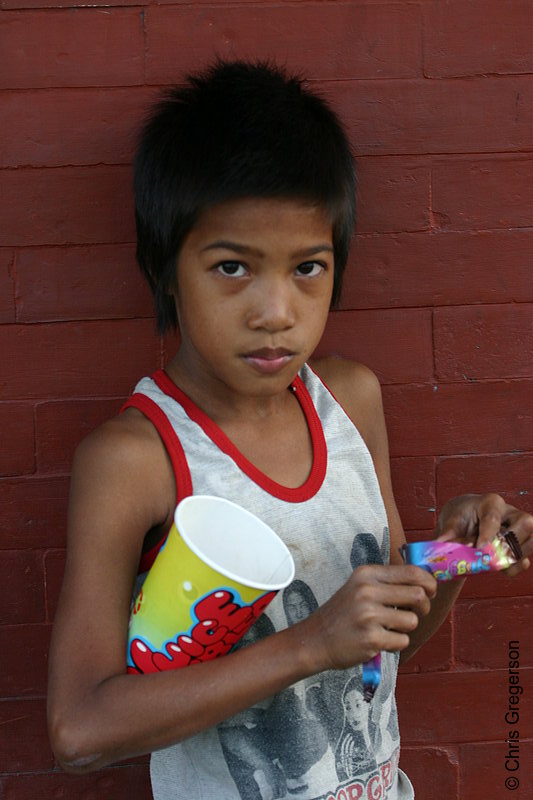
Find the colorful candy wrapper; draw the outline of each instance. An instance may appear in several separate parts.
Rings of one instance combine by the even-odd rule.
[[[522,556],[520,545],[516,536],[513,531],[501,531],[491,542],[483,547],[471,547],[457,542],[423,541],[405,544],[400,548],[400,552],[406,564],[410,564],[421,567],[432,573],[437,581],[448,581],[453,579],[481,573],[499,571],[505,569],[519,561]]]
[[[437,581],[446,581],[465,576],[503,570],[514,564],[522,558],[521,547],[514,532],[502,530],[490,543],[481,548],[469,546],[455,542],[423,541],[405,544],[399,550],[406,564],[420,566],[433,574]],[[370,702],[380,681],[381,671],[381,654],[363,664],[363,696],[366,701]]]
[[[362,673],[363,687],[363,696],[365,701],[369,703],[372,699],[379,684],[381,677],[381,653],[378,653],[376,656],[368,661],[363,663]]]

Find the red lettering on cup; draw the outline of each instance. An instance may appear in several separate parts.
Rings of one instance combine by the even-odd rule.
[[[154,652],[152,662],[158,671],[164,671],[188,666],[191,661],[191,656],[186,654],[177,644],[169,643],[166,648],[169,657],[160,652]]]
[[[217,620],[206,620],[194,626],[191,631],[190,637],[203,646],[210,646],[224,639],[224,638],[228,632],[228,627],[219,624]]]
[[[130,656],[135,666],[128,666],[127,671],[131,673],[147,673],[183,667],[210,660],[225,654],[239,641],[248,629],[263,612],[277,592],[270,592],[258,598],[253,604],[240,606],[236,601],[232,592],[220,589],[201,599],[192,610],[198,621],[189,631],[177,634],[175,641],[167,642],[166,652],[153,651],[147,643],[139,639],[134,639],[130,645]],[[138,604],[134,613],[141,607],[142,593],[138,597]]]
[[[133,661],[138,670],[142,673],[149,672],[153,672],[152,659],[152,652],[145,643],[139,639],[135,639],[131,642],[130,649],[130,654]]]
[[[193,640],[190,636],[186,635],[180,635],[177,639],[177,643],[180,648],[188,655],[192,658],[196,658],[200,659],[204,651],[204,647],[199,643]]]

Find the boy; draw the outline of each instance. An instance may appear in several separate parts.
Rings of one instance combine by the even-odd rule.
[[[77,450],[72,477],[67,564],[51,654],[49,708],[50,738],[61,765],[79,773],[150,751],[154,798],[355,798],[371,790],[391,799],[414,797],[410,782],[397,767],[399,752],[394,686],[399,654],[410,655],[441,625],[462,584],[440,585],[424,570],[403,565],[397,550],[405,540],[391,490],[386,433],[379,384],[367,368],[331,358],[307,366],[323,331],[330,307],[339,297],[353,224],[355,181],[349,147],[339,122],[324,102],[272,65],[219,64],[170,94],[146,125],[137,157],[135,178],[138,260],[154,292],[160,330],[179,327],[180,348],[165,370],[141,381],[122,414],[93,433]],[[235,501],[264,519],[287,543],[295,559],[298,588],[307,601],[291,620],[281,592],[248,637],[249,644],[222,658],[189,668],[139,676],[125,674],[125,654],[130,601],[137,572],[145,571],[171,525],[176,502],[190,492],[219,495]],[[461,497],[444,506],[438,530],[442,537],[490,540],[503,522],[512,526],[529,555],[533,519],[489,495]],[[382,650],[383,676],[371,708],[354,700],[361,694],[361,664]],[[529,566],[526,558],[512,573]]]

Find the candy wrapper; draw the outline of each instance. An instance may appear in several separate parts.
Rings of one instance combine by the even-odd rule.
[[[522,558],[522,551],[517,538],[513,531],[500,531],[493,541],[481,548],[469,546],[455,542],[425,541],[404,544],[399,550],[406,564],[420,566],[433,574],[437,581],[447,581],[465,576],[503,570],[516,563]],[[363,664],[363,696],[366,701],[370,702],[380,681],[381,671],[381,656],[379,655]]]
[[[445,581],[476,574],[503,570],[516,563],[522,557],[520,545],[516,536],[512,531],[502,531],[488,544],[483,547],[472,547],[456,542],[424,541],[405,544],[400,548],[400,552],[406,564],[420,566],[433,574],[437,581]]]
[[[366,702],[370,702],[372,699],[379,684],[381,677],[381,653],[378,653],[375,657],[368,661],[363,663],[362,673],[363,687],[363,697]]]

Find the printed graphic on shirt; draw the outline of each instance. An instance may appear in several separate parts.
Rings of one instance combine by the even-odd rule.
[[[393,785],[394,777],[396,773],[399,759],[399,749],[397,749],[389,760],[379,764],[377,770],[369,776],[364,778],[350,781],[338,787],[334,793],[328,793],[322,800],[380,800],[387,797],[390,789]]]
[[[290,797],[305,800],[346,800],[378,796],[385,800],[394,781],[397,766],[393,755],[398,748],[399,738],[394,700],[395,656],[384,652],[382,660],[382,678],[371,705],[363,701],[361,667],[343,671],[331,671],[310,677],[281,692],[265,707],[256,706],[219,726],[218,733],[228,768],[242,800],[285,800]],[[310,585],[296,579],[282,594],[283,608],[288,626],[297,623],[319,607]],[[364,563],[384,563],[374,535],[363,533],[355,536],[350,555],[352,568]],[[274,626],[265,612],[250,629],[238,646],[243,646],[275,632]],[[375,795],[378,785],[383,793]],[[368,786],[375,794],[367,795]]]

